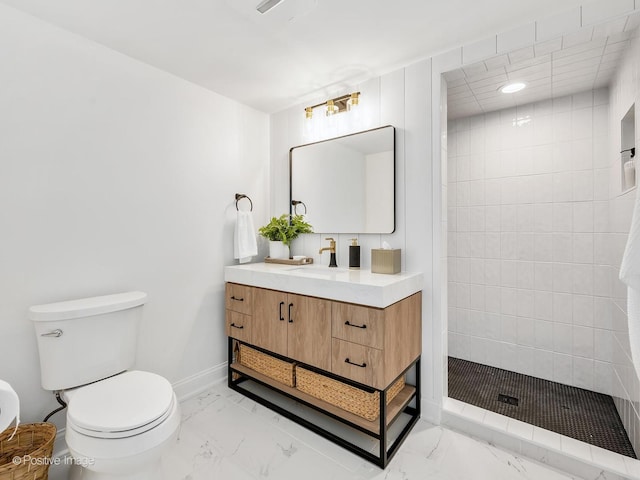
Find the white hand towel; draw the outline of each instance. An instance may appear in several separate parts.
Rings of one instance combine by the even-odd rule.
[[[627,307],[629,336],[632,358],[637,375],[640,376],[640,196],[636,189],[636,197],[629,236],[627,242],[621,265],[619,277],[628,287],[627,296]]]
[[[252,213],[249,211],[241,211],[237,211],[237,216],[234,237],[234,258],[238,259],[240,263],[246,263],[250,261],[252,257],[257,255],[257,246],[256,235],[254,226]]]
[[[0,432],[4,431],[13,421],[15,418],[16,422],[14,431],[12,435],[9,439],[10,441],[16,433],[20,421],[19,414],[20,405],[19,407],[19,399],[16,393],[10,385],[10,384],[4,381],[0,380]]]

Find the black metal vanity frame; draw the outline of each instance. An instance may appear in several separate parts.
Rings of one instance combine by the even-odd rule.
[[[421,411],[420,402],[421,394],[420,355],[399,377],[406,374],[410,369],[415,368],[415,391],[407,401],[403,409],[386,425],[387,412],[386,393],[389,387],[384,390],[379,390],[333,374],[329,372],[295,361],[297,365],[371,393],[379,392],[380,403],[379,430],[378,434],[314,405],[253,377],[245,371],[235,370],[233,364],[233,354],[234,342],[247,344],[236,339],[228,337],[228,384],[229,388],[242,394],[262,405],[295,422],[344,448],[384,469],[393,457],[419,419]],[[329,417],[377,439],[379,443],[379,456],[375,455],[323,428],[306,419],[299,416],[249,390],[243,388],[241,384],[249,379],[279,394],[292,399]],[[411,418],[391,446],[387,449],[387,433],[389,426],[399,419],[402,413],[408,414]],[[294,362],[294,360],[249,344],[252,348],[286,361]],[[416,407],[409,406],[414,400]],[[239,377],[233,380],[234,373]]]

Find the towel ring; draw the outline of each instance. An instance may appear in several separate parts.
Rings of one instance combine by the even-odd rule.
[[[239,200],[246,198],[250,203],[250,211],[253,211],[253,205],[252,200],[248,196],[244,194],[240,194],[236,193],[235,195],[236,209],[237,210],[239,211],[238,204]]]
[[[300,204],[304,206],[304,214],[308,213],[307,212],[307,208],[303,201],[296,200],[292,200],[291,203],[294,208],[293,209],[294,214],[298,215],[297,208],[299,204],[300,206]]]

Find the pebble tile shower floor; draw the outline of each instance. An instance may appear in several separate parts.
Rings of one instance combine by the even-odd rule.
[[[606,395],[476,363],[455,358],[449,357],[448,367],[449,377],[449,397],[500,414],[595,445],[632,458],[636,458],[635,454],[611,397]],[[518,400],[518,405],[506,403],[514,398]],[[511,397],[499,400],[499,395]]]

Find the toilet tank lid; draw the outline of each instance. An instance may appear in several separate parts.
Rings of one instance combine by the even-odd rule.
[[[33,306],[29,308],[29,318],[35,322],[66,320],[118,311],[142,305],[146,302],[147,294],[139,291],[132,291],[123,293],[93,297]]]

